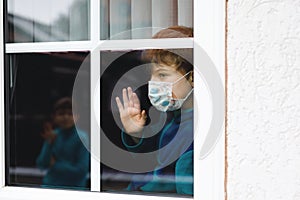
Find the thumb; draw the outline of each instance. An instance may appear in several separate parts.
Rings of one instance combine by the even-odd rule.
[[[145,120],[147,119],[146,111],[144,109],[141,114],[141,118]]]

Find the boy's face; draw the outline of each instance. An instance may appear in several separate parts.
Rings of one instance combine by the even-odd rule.
[[[170,82],[174,83],[176,80],[181,79],[179,81],[174,84],[173,83],[172,93],[173,98],[180,99],[181,99],[185,98],[188,93],[190,92],[193,87],[191,82],[190,82],[184,77],[182,77],[186,74],[183,74],[177,70],[176,69],[176,68],[171,66],[154,64],[152,67],[151,74],[151,81]]]
[[[56,125],[63,129],[68,129],[74,126],[74,120],[76,120],[76,117],[73,117],[73,113],[71,109],[60,109],[56,111],[54,115],[54,121]]]

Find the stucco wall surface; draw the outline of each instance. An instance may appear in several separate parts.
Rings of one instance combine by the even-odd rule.
[[[234,200],[300,200],[300,0],[229,0],[228,5],[228,200]]]

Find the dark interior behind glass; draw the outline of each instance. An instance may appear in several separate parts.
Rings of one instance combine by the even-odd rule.
[[[29,53],[7,54],[6,77],[10,77],[6,79],[6,120],[7,130],[6,128],[7,150],[6,156],[7,162],[7,185],[29,186],[40,187],[42,183],[42,179],[46,172],[37,168],[36,164],[36,160],[44,141],[40,134],[43,130],[43,123],[51,118],[54,103],[59,99],[63,97],[72,97],[72,93],[75,79],[81,66],[84,61],[89,65],[89,52],[61,52],[59,53]],[[84,121],[78,123],[80,128],[89,134],[90,132],[89,120],[90,116],[90,101],[89,82],[90,78],[89,69],[85,68],[81,73],[86,81],[82,86],[82,93],[77,101],[81,109],[80,114]],[[89,181],[87,181],[85,188],[89,188]],[[61,187],[58,185],[52,187]]]

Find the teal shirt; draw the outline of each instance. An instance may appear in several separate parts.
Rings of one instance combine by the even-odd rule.
[[[89,170],[89,153],[86,147],[89,145],[88,135],[84,132],[74,127],[73,128],[66,130],[57,129],[53,132],[58,135],[52,145],[49,142],[45,141],[40,153],[36,161],[37,165],[40,169],[48,169],[47,173],[43,179],[43,187],[53,187],[70,188],[85,189],[87,182],[87,177]],[[52,155],[55,159],[54,165],[50,166],[50,162]]]
[[[146,138],[142,138],[137,145],[131,141],[131,137],[124,133],[122,133],[122,137],[123,143],[129,151],[137,153],[145,152],[145,149],[150,149],[156,146],[159,148],[159,152],[157,156],[157,168],[150,172],[141,176],[141,174],[133,175],[132,180],[127,189],[131,191],[160,192],[165,192],[192,195],[193,193],[193,109],[189,110],[186,110],[181,113],[177,111],[173,112],[173,116],[158,134],[154,137],[145,139]],[[152,131],[157,128],[153,127],[152,129],[148,128],[149,129],[144,131]],[[173,162],[170,161],[175,158],[178,158]],[[158,166],[166,166],[162,168]]]

